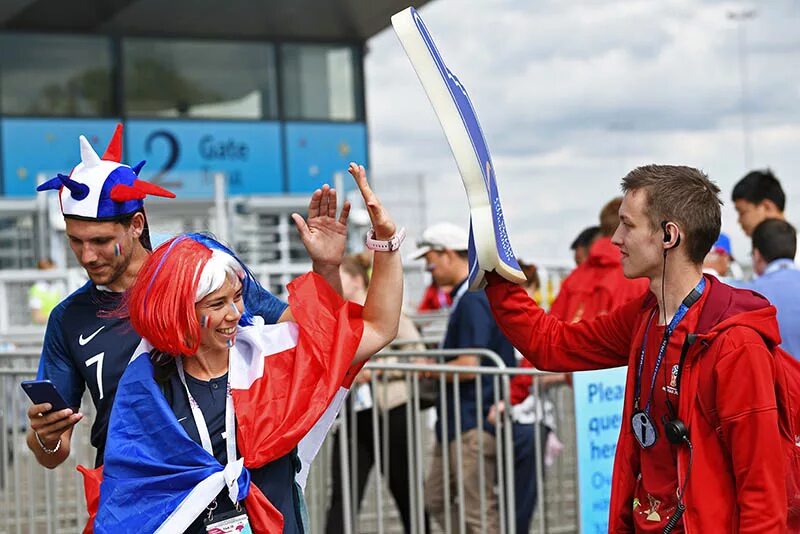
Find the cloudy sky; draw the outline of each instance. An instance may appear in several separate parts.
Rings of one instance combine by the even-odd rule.
[[[705,0],[504,0],[434,0],[420,11],[446,62],[467,89],[478,114],[493,157],[512,241],[519,257],[539,261],[570,259],[569,244],[580,229],[595,223],[601,206],[617,193],[621,177],[634,166],[650,163],[686,164],[704,169],[724,192],[723,230],[733,237],[734,254],[747,260],[750,246],[738,226],[730,198],[731,187],[745,172],[737,23],[727,17],[729,12],[756,8],[757,14],[746,25],[747,105],[754,167],[772,167],[789,195],[788,218],[800,224],[800,0],[773,0],[751,4]],[[366,77],[372,173],[377,187],[414,234],[422,224],[448,220],[467,225],[468,208],[458,172],[436,117],[391,27],[368,42]]]

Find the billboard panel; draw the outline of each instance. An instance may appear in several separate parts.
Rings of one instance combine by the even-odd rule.
[[[0,120],[0,146],[2,150],[3,195],[10,197],[32,197],[36,195],[37,175],[43,173],[48,179],[59,173],[69,173],[80,160],[79,136],[84,134],[98,152],[102,154],[113,133],[118,120],[112,119],[49,119],[27,118],[5,118]]]
[[[286,125],[286,146],[288,178],[288,193],[304,193],[311,192],[325,183],[333,185],[335,173],[346,173],[349,162],[354,161],[368,167],[366,126],[362,123],[331,123],[289,122]],[[352,186],[349,180],[345,179],[346,190]]]
[[[229,195],[246,194],[271,194],[283,192],[282,168],[282,156],[279,124],[275,122],[166,121],[150,120],[131,120],[126,123],[125,145],[127,162],[134,164],[143,159],[148,161],[142,173],[142,178],[159,184],[175,192],[178,198],[205,198],[213,194],[213,175],[217,172],[224,172],[228,177],[228,191]]]

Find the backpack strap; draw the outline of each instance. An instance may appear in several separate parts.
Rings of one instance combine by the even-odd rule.
[[[717,408],[716,405],[716,393],[717,385],[714,373],[714,369],[716,361],[711,361],[709,357],[704,357],[699,360],[698,364],[700,373],[699,382],[704,387],[698,387],[698,392],[697,399],[700,406],[700,411],[709,424],[714,428],[720,439],[725,443]],[[774,359],[777,356],[774,349],[770,349]],[[737,327],[750,328],[748,325],[741,324]],[[752,329],[757,335],[758,332]]]
[[[724,442],[718,412],[716,406],[716,381],[714,377],[714,368],[716,363],[707,356],[700,358],[698,362],[699,378],[698,383],[702,386],[698,387],[697,398],[701,413],[708,423],[716,432],[719,438]],[[698,319],[697,330],[695,336],[705,334],[725,319],[725,315],[729,312],[734,290],[730,286],[720,283],[711,276],[708,297]]]
[[[720,421],[716,405],[716,392],[717,386],[714,374],[715,361],[711,361],[710,357],[706,356],[699,359],[698,363],[699,377],[698,382],[702,386],[697,388],[697,399],[701,413],[708,423],[715,431],[724,444]]]

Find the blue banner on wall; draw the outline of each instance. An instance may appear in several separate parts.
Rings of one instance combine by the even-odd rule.
[[[126,159],[133,164],[143,159],[148,161],[142,173],[142,178],[159,184],[175,192],[178,198],[207,198],[213,193],[213,177],[216,172],[224,172],[228,178],[228,194],[270,194],[283,193],[283,170],[279,123],[244,122],[131,120],[125,126]]]
[[[179,198],[210,198],[213,194],[213,174],[222,171],[228,178],[229,195],[259,194],[308,193],[326,183],[332,184],[335,172],[346,173],[348,162],[355,161],[367,165],[367,137],[365,124],[311,123],[301,122],[285,124],[285,151],[282,144],[281,125],[276,122],[183,121],[179,120],[130,120],[125,123],[123,162],[132,165],[143,159],[148,160],[141,177],[161,184],[175,192]],[[59,172],[67,174],[80,159],[78,137],[84,134],[101,155],[113,133],[117,119],[52,119],[6,118],[0,120],[0,148],[2,152],[2,195],[14,197],[31,197],[35,195],[36,176],[42,172],[49,178]],[[284,179],[283,153],[287,154],[286,181]],[[350,180],[345,179],[345,185],[351,186]]]
[[[346,173],[349,162],[353,161],[368,167],[367,156],[367,138],[365,125],[360,123],[333,124],[327,123],[289,122],[286,126],[286,146],[288,177],[288,193],[304,193],[311,192],[325,183],[332,185],[335,173]],[[345,178],[346,190],[352,187],[351,180]]]
[[[611,488],[611,479],[615,452],[622,419],[627,367],[613,369],[574,373],[573,380],[575,403],[580,514],[580,532],[584,534],[606,534],[608,530],[608,522]]]
[[[0,121],[0,146],[2,150],[3,195],[10,197],[32,197],[36,195],[37,175],[43,172],[48,179],[59,173],[69,173],[80,160],[79,136],[84,134],[100,154],[104,151],[118,121],[114,119],[53,119],[5,118]]]

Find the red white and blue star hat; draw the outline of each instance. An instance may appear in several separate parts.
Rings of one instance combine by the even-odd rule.
[[[142,161],[133,167],[120,163],[122,152],[122,124],[118,124],[111,140],[103,156],[99,157],[85,137],[80,135],[81,161],[68,176],[60,174],[37,187],[37,191],[58,190],[62,214],[66,217],[77,218],[86,220],[111,221],[123,218],[144,208],[143,198],[148,195],[174,198],[175,194],[154,184],[139,179],[138,175],[146,161]]]

